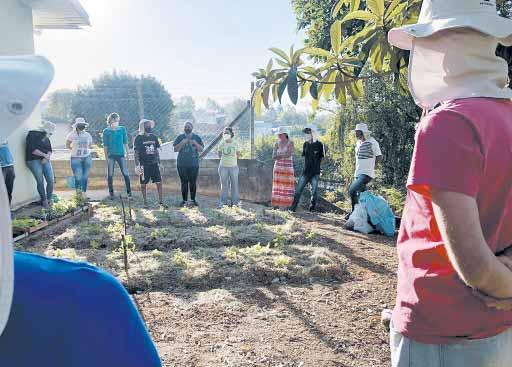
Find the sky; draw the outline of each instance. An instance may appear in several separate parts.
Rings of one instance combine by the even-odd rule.
[[[191,95],[202,105],[208,97],[225,104],[237,97],[248,99],[250,94],[251,73],[265,66],[272,55],[268,48],[277,47],[288,50],[291,44],[300,48],[302,36],[296,33],[295,17],[289,0],[79,0],[90,15],[92,27],[81,30],[59,30],[45,31],[35,39],[37,53],[48,57],[55,66],[56,74],[49,92],[62,88],[73,88],[85,84],[107,71],[117,70],[139,75],[151,75],[162,81],[175,100],[184,95]]]

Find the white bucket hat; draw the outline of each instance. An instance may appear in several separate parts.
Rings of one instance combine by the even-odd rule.
[[[139,135],[144,135],[145,133],[145,125],[148,121],[151,125],[151,128],[154,128],[156,124],[155,121],[146,119],[141,119],[139,123]]]
[[[355,131],[360,131],[366,136],[364,137],[371,135],[372,133],[372,131],[370,131],[367,124],[365,123],[360,123],[358,124],[357,124],[354,130]]]
[[[72,126],[73,129],[76,129],[78,125],[85,125],[86,129],[89,125],[86,121],[85,118],[81,117],[77,117],[75,120],[74,124]]]
[[[499,16],[497,12],[496,0],[424,0],[417,25],[416,24],[390,30],[388,37],[390,43],[399,48],[406,50],[412,50],[412,42],[414,38],[422,38],[431,36],[440,31],[445,30],[459,28],[469,28],[497,38],[499,42],[506,46],[512,46],[512,20]]]
[[[290,133],[289,128],[285,126],[282,126],[278,128],[276,132],[276,135],[286,134],[289,135]]]
[[[5,141],[12,132],[18,128],[32,113],[53,78],[54,70],[52,66],[45,58],[37,56],[20,56],[16,57],[0,57],[0,141]],[[11,219],[7,193],[3,178],[0,174],[0,336],[4,330],[9,318],[14,286],[14,268]]]

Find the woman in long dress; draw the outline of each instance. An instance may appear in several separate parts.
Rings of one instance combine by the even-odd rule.
[[[278,131],[278,140],[274,147],[273,158],[275,159],[275,163],[273,173],[273,179],[272,198],[271,203],[272,207],[287,209],[292,206],[295,192],[295,179],[293,163],[293,158],[294,146],[289,137],[288,130],[281,126]]]

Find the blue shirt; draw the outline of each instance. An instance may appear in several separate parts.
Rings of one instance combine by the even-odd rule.
[[[199,167],[199,154],[196,146],[192,145],[192,142],[182,147],[178,154],[177,161],[177,167]],[[173,144],[173,146],[176,146],[182,142],[182,141],[187,139],[186,134],[180,134],[176,139]],[[193,140],[202,146],[204,146],[201,138],[197,134],[192,134],[191,140]]]
[[[103,132],[103,144],[107,149],[109,157],[116,156],[125,156],[125,147],[128,143],[128,137],[126,129],[124,126],[119,126],[115,129],[111,128],[106,128]]]
[[[13,165],[14,161],[11,153],[7,144],[0,144],[0,167],[8,167]]]
[[[15,275],[14,298],[10,316],[6,329],[0,337],[0,366],[11,367],[110,367],[114,366],[133,367],[160,367],[161,363],[156,350],[131,299],[121,284],[112,276],[103,271],[84,263],[74,263],[57,259],[50,259],[36,255],[15,252]]]

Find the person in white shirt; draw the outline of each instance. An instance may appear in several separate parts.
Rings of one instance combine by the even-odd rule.
[[[366,187],[375,177],[375,170],[376,164],[379,164],[382,159],[382,153],[378,142],[371,136],[372,132],[368,128],[367,124],[361,123],[356,125],[355,133],[357,138],[355,180],[351,185],[349,189],[349,194],[351,199],[352,211],[357,203],[360,193],[366,191]]]
[[[75,180],[75,187],[78,193],[84,193],[87,191],[88,177],[92,165],[91,148],[93,140],[91,135],[86,131],[88,124],[84,118],[78,117],[73,125],[73,130],[68,135],[66,139],[66,144],[68,149],[71,149],[71,166]]]

